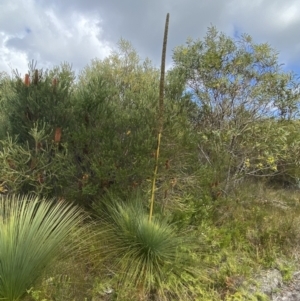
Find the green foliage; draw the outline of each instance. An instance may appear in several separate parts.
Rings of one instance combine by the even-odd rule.
[[[282,201],[282,197],[280,191],[267,190],[265,187],[260,193],[257,184],[248,183],[244,187],[240,194],[230,200],[224,200],[217,202],[213,216],[214,224],[220,227],[219,234],[222,238],[222,247],[226,249],[230,246],[234,246],[235,249],[246,251],[253,260],[267,267],[273,266],[278,255],[285,256],[291,256],[290,251],[297,242],[299,237],[298,223],[299,207],[298,202],[292,199],[292,194],[287,201]]]
[[[0,86],[1,94],[1,104],[4,116],[1,120],[1,126],[7,137],[2,137],[0,151],[0,163],[2,167],[0,174],[1,185],[9,193],[32,193],[48,197],[63,197],[64,189],[73,181],[75,176],[74,172],[75,166],[68,154],[67,144],[72,119],[71,94],[73,87],[74,75],[69,64],[64,64],[49,71],[37,70],[36,66],[32,63],[24,81],[16,71],[13,79],[9,80],[5,78]]]
[[[29,77],[29,83],[25,83],[19,74],[16,72],[15,77],[10,83],[10,87],[4,90],[2,102],[4,112],[9,123],[8,131],[13,137],[18,136],[19,143],[29,143],[30,147],[34,147],[33,142],[30,138],[29,132],[34,126],[36,122],[44,123],[46,127],[45,129],[47,134],[53,134],[57,126],[67,132],[71,114],[70,107],[70,92],[71,94],[74,78],[74,74],[68,64],[63,64],[59,67],[56,67],[49,71],[37,70],[33,62],[28,73]]]
[[[77,208],[62,202],[56,204],[52,201],[29,196],[19,197],[15,196],[11,197],[4,197],[2,196],[0,200],[0,221],[1,225],[0,236],[0,273],[1,277],[0,286],[0,296],[8,300],[19,300],[26,291],[41,274],[45,267],[49,266],[51,260],[61,252],[61,246],[65,243],[69,236],[77,231],[76,229],[83,220],[84,216],[81,211]]]
[[[298,146],[299,140],[298,121],[282,121],[266,119],[253,124],[248,130],[244,132],[243,141],[241,141],[240,146],[243,150],[242,156],[240,160],[243,160],[241,171],[245,175],[253,177],[268,178],[270,182],[274,183],[278,182],[284,184],[294,185],[298,182],[299,168],[299,155]]]
[[[53,260],[46,268],[34,284],[29,288],[24,300],[29,301],[47,301],[55,300],[59,301],[72,300],[76,301],[89,300],[98,297],[98,292],[95,284],[101,282],[101,287],[106,284],[106,277],[108,273],[99,268],[99,262],[102,262],[101,257],[94,254],[95,246],[103,244],[97,240],[94,227],[92,223],[84,222],[79,232],[72,231],[71,242],[72,249],[61,247],[69,253],[63,252]]]
[[[50,277],[44,281],[43,286],[44,284],[44,289],[47,291],[50,287],[55,300],[61,301],[66,300],[71,300],[72,296],[71,289],[72,284],[71,280],[68,275],[58,275],[55,277]],[[43,291],[38,290],[34,290],[33,286],[31,289],[26,291],[32,297],[34,301],[43,301],[52,300],[51,296],[48,296],[51,298],[44,298],[43,295]]]
[[[141,297],[148,296],[160,297],[162,301],[166,299],[171,300],[184,297],[185,300],[193,299],[196,288],[192,291],[189,290],[199,276],[193,265],[193,259],[189,257],[194,245],[191,240],[184,237],[185,233],[177,234],[174,227],[155,218],[150,222],[148,216],[143,209],[141,203],[133,203],[129,204],[117,204],[108,208],[109,215],[104,225],[101,225],[102,230],[100,236],[101,241],[105,243],[99,252],[105,256],[105,260],[109,265],[109,269],[115,272],[118,282],[118,295],[127,294],[130,290]],[[129,288],[125,292],[122,288]]]
[[[0,102],[1,108],[3,108],[3,104],[6,93],[7,94],[12,92],[10,88],[10,79],[8,75],[4,72],[1,72],[0,70]],[[0,139],[4,138],[6,134],[7,126],[7,119],[2,109],[0,115],[0,125],[1,123],[0,132]]]
[[[226,296],[225,301],[268,301],[270,300],[268,296],[262,293],[258,293],[250,294],[249,292],[245,291],[239,291],[231,295]]]
[[[56,197],[60,200],[75,201],[86,208],[98,213],[100,224],[79,235],[75,226],[76,244],[83,240],[85,257],[70,252],[68,259],[58,258],[33,285],[41,270],[30,256],[45,246],[50,249],[58,236],[51,237],[60,227],[54,226],[48,235],[42,228],[53,208],[57,223],[73,212],[73,207],[48,203],[40,222],[36,221],[45,201],[37,202],[27,223],[19,222],[20,218],[2,218],[1,238],[8,238],[6,252],[0,251],[2,257],[14,248],[15,263],[22,262],[28,271],[33,271],[26,283],[14,272],[12,277],[22,284],[22,294],[28,289],[28,299],[43,300],[143,300],[265,300],[262,294],[248,294],[244,286],[258,269],[276,267],[281,271],[285,280],[290,280],[294,249],[299,239],[299,193],[286,188],[298,189],[300,176],[299,113],[299,84],[294,74],[282,72],[276,52],[267,44],[255,44],[247,34],[234,40],[210,27],[204,40],[188,40],[187,44],[174,49],[174,67],[167,72],[165,81],[163,126],[155,194],[157,199],[152,222],[148,219],[150,184],[153,173],[156,138],[158,128],[159,70],[147,59],[142,61],[129,42],[121,40],[118,49],[102,60],[95,59],[80,73],[77,82],[69,65],[64,64],[49,71],[37,70],[32,64],[28,73],[30,82],[24,82],[17,73],[11,80],[6,74],[0,74],[0,131],[0,194],[8,194],[5,205],[8,209],[16,193],[32,193],[40,197]],[[10,221],[14,221],[18,234],[5,235]],[[19,202],[19,210],[25,214],[31,201]],[[20,234],[29,239],[28,246]],[[40,231],[46,234],[39,240]],[[68,234],[74,233],[71,225]]]
[[[153,67],[148,60],[142,62],[137,54],[128,42],[121,40],[119,52],[112,53],[109,57],[101,61],[95,60],[83,70],[80,76],[74,99],[74,120],[76,121],[70,142],[71,150],[76,158],[77,177],[80,183],[81,190],[75,197],[83,199],[87,202],[98,202],[99,196],[103,196],[107,190],[125,198],[137,188],[144,190],[149,190],[149,179],[152,177],[156,142],[159,71]],[[180,173],[182,178],[189,176],[194,170],[187,166],[196,159],[196,147],[184,103],[170,98],[165,98],[164,131],[159,163],[158,186],[158,199],[163,199],[166,191],[172,188]],[[185,174],[180,172],[186,168],[190,169]],[[169,86],[169,93],[173,93],[173,88]]]
[[[51,197],[62,197],[68,183],[74,175],[74,169],[72,169],[72,162],[67,150],[66,144],[59,144],[52,142],[48,143],[50,137],[45,132],[45,124],[41,125],[37,123],[29,133],[31,139],[34,143],[35,147],[31,148],[28,143],[22,145],[10,136],[0,141],[0,161],[1,167],[0,172],[1,186],[4,192],[12,194],[26,193],[33,193],[40,196]]]
[[[82,194],[77,196],[91,201],[102,195],[108,189],[115,189],[121,193],[125,194],[133,188],[145,184],[145,180],[151,175],[152,159],[151,154],[155,145],[155,138],[154,134],[155,122],[158,76],[158,72],[146,61],[142,64],[138,56],[129,43],[120,41],[120,53],[114,53],[103,61],[95,60],[81,72],[76,93],[76,101],[74,105],[74,119],[76,123],[72,134],[71,145],[77,159],[78,178],[81,179],[85,174],[88,179],[83,183]]]
[[[216,181],[222,184],[220,188],[227,193],[246,176],[243,168],[249,161],[260,161],[259,156],[266,160],[271,156],[276,157],[283,149],[278,150],[278,144],[272,144],[271,139],[266,141],[275,132],[274,125],[278,131],[277,120],[267,119],[272,117],[290,120],[298,115],[299,91],[299,83],[294,74],[282,72],[275,52],[268,44],[255,44],[249,35],[243,35],[235,40],[211,27],[203,40],[188,40],[187,45],[177,47],[174,51],[174,57],[175,67],[173,73],[179,75],[180,79],[184,81],[186,90],[192,101],[198,105],[196,114],[190,115],[199,136],[200,163],[210,165],[215,173]],[[262,135],[257,136],[256,129],[269,122],[270,127],[264,128]],[[268,166],[268,175],[274,175],[275,165],[271,163]],[[258,162],[253,174],[265,168],[266,164],[262,165]]]

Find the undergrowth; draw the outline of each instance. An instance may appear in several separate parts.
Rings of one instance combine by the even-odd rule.
[[[173,275],[166,271],[166,278],[161,279],[160,290],[164,291],[165,300],[172,300],[172,296],[167,292],[182,281],[186,286],[186,291],[190,292],[195,300],[268,300],[267,296],[259,292],[251,293],[246,289],[251,285],[255,285],[255,276],[264,270],[275,268],[281,272],[284,281],[289,281],[297,260],[297,250],[300,232],[299,227],[300,202],[297,191],[279,190],[249,184],[233,196],[217,200],[209,206],[204,218],[184,227],[186,232],[198,242],[198,247],[192,248],[184,243],[178,247],[181,251],[186,253],[193,264],[199,278],[195,277],[182,267],[182,272]],[[36,301],[65,300],[133,300],[140,300],[135,288],[127,281],[120,285],[121,275],[111,264],[114,259],[112,252],[109,257],[110,262],[104,260],[105,242],[100,240],[98,236],[92,234],[84,254],[72,254],[67,261],[58,259],[46,272],[36,285],[29,289],[27,299]],[[131,268],[128,261],[126,265],[127,269]],[[110,243],[109,249],[113,240],[105,240]],[[126,252],[126,246],[123,251]]]

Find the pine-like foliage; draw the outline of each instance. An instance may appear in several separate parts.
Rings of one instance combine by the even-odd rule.
[[[73,177],[74,173],[67,149],[67,143],[72,122],[71,94],[73,87],[74,75],[69,65],[64,64],[49,71],[37,70],[33,64],[23,80],[17,72],[12,80],[5,79],[1,88],[1,104],[3,108],[2,124],[8,135],[1,140],[0,155],[1,168],[0,177],[2,190],[12,193],[34,193],[45,196],[61,196],[63,189],[68,184],[69,176]]]
[[[37,70],[35,64],[31,63],[29,71],[24,80],[16,71],[15,77],[10,83],[10,93],[3,95],[3,104],[6,117],[9,121],[9,133],[13,136],[17,136],[20,143],[30,142],[30,146],[35,147],[29,133],[37,122],[45,124],[47,134],[52,133],[53,140],[55,139],[54,135],[57,128],[59,128],[63,131],[67,131],[69,126],[71,109],[70,106],[71,102],[70,97],[73,85],[74,75],[69,65],[64,64],[49,71]]]
[[[158,81],[158,72],[147,60],[142,62],[137,54],[129,43],[125,41],[120,41],[120,52],[113,53],[105,60],[95,60],[81,72],[75,96],[74,115],[76,122],[72,135],[71,148],[75,155],[77,169],[80,175],[78,183],[81,192],[78,196],[90,202],[100,197],[108,190],[113,190],[121,195],[125,195],[138,187],[145,187],[146,181],[151,175],[153,160],[152,154],[155,144],[155,122]]]

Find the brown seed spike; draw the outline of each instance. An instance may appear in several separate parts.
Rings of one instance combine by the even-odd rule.
[[[30,83],[30,79],[29,74],[25,74],[25,81],[24,82],[27,87],[29,87]]]
[[[52,85],[53,93],[57,92],[56,91],[57,85],[57,79],[55,78],[54,77],[52,81]]]
[[[56,127],[54,141],[55,143],[59,143],[61,140],[62,130],[59,126],[57,129]]]
[[[39,80],[39,76],[38,71],[36,68],[34,75],[34,84],[37,85]]]
[[[158,107],[159,109],[158,122],[157,145],[156,150],[155,163],[152,181],[151,193],[150,204],[149,217],[149,221],[151,222],[153,211],[155,195],[156,185],[156,180],[158,172],[159,158],[159,152],[161,143],[161,139],[163,128],[163,121],[164,101],[165,79],[165,67],[166,55],[167,41],[169,21],[169,12],[166,17],[165,28],[163,42],[162,54],[161,65],[161,73],[159,91],[159,100]]]

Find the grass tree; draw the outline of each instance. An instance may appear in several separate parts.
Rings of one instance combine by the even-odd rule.
[[[113,204],[108,205],[108,213],[107,218],[104,223],[101,223],[100,238],[101,245],[98,251],[101,257],[104,261],[111,275],[115,275],[113,280],[118,298],[118,300],[125,300],[130,296],[134,300],[195,300],[196,291],[199,287],[199,279],[203,277],[201,269],[195,268],[198,264],[195,263],[195,256],[191,256],[192,252],[195,255],[197,251],[197,239],[191,238],[190,234],[185,231],[177,231],[176,225],[171,225],[165,220],[157,216],[152,217],[151,222],[148,215],[143,208],[140,198],[128,203],[117,201]]]
[[[159,163],[159,152],[163,127],[163,114],[165,59],[169,18],[169,13],[166,20],[163,48],[159,101],[157,124],[157,148],[155,154],[155,164],[152,181],[152,187],[149,213],[145,212],[141,195],[137,195],[136,199],[129,198],[128,202],[122,202],[112,195],[107,203],[106,220],[101,223],[100,238],[101,244],[99,252],[105,260],[109,270],[114,272],[118,297],[123,300],[129,297],[136,300],[194,300],[194,296],[189,287],[197,277],[190,261],[191,257],[187,256],[196,244],[192,243],[184,231],[177,232],[176,227],[154,213],[154,200]],[[185,249],[180,246],[186,245]],[[101,208],[99,213],[103,214]]]
[[[55,203],[49,200],[43,199],[33,196],[2,196],[0,199],[0,298],[10,301],[15,301],[20,299],[37,279],[55,256],[61,251],[61,247],[71,235],[79,231],[78,225],[84,220],[84,214],[80,209],[69,204],[62,202]]]

